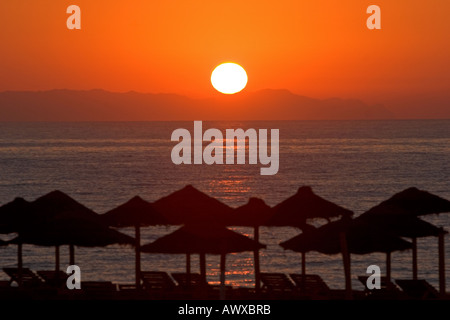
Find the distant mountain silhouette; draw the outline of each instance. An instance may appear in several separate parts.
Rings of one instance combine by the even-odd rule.
[[[69,90],[57,90],[33,92],[29,91],[12,91],[0,92],[0,121],[140,121],[163,120],[320,120],[361,119],[393,119],[393,114],[382,105],[368,105],[358,100],[349,100],[337,98],[322,100],[296,95],[286,90],[267,90],[256,91],[205,99],[194,99],[174,94],[154,94],[130,92],[124,93],[117,93],[100,90],[79,91]]]

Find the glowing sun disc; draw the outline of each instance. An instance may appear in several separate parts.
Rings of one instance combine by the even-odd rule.
[[[248,80],[247,74],[244,69],[239,64],[229,62],[218,65],[214,70],[211,75],[211,82],[213,87],[218,91],[225,94],[233,94],[238,92],[245,88]]]

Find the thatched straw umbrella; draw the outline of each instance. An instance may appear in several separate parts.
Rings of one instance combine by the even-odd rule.
[[[155,201],[153,205],[171,225],[192,225],[219,224],[225,226],[227,221],[233,212],[232,208],[218,200],[200,191],[191,185],[188,185],[183,188]],[[206,280],[206,257],[205,253],[200,253],[200,264],[202,277]],[[186,260],[190,262],[190,253],[186,253]]]
[[[393,220],[392,216],[399,215],[395,220],[402,221],[401,217],[416,217],[424,215],[435,214],[450,212],[450,201],[428,192],[411,187],[396,194],[367,211],[362,216],[368,219],[378,217],[387,221]],[[444,245],[444,238],[446,231],[442,229],[438,232],[439,258],[439,266],[440,290],[441,294],[445,294],[445,268]],[[422,236],[413,234],[409,236],[413,239],[413,279],[417,279],[417,238]],[[424,236],[432,235],[436,237],[436,232],[432,233]],[[403,235],[407,237],[409,235]]]
[[[104,226],[98,225],[93,225],[82,220],[71,219],[56,221],[50,224],[44,225],[32,231],[20,232],[18,236],[10,241],[10,243],[23,243],[44,246],[50,246],[73,245],[85,247],[103,247],[112,244],[134,245],[134,238]]]
[[[303,253],[310,251],[316,251],[327,254],[333,254],[342,253],[345,273],[347,298],[351,296],[351,283],[350,254],[367,254],[375,252],[382,252],[387,254],[386,264],[388,269],[390,269],[390,258],[393,251],[410,249],[412,245],[408,242],[387,232],[378,229],[362,221],[358,221],[349,219],[345,219],[329,223],[321,227],[316,229],[312,227],[309,230],[279,244],[284,248]]]
[[[249,251],[253,251],[256,249],[264,248],[265,246],[249,238],[228,229],[222,226],[212,225],[191,225],[182,227],[170,234],[162,237],[149,244],[142,246],[142,252],[151,253],[195,254],[220,254],[221,258],[220,267],[221,272],[220,279],[221,286],[220,291],[220,298],[225,299],[225,258],[227,253],[231,253]],[[187,262],[187,273],[189,278],[190,268]]]
[[[432,214],[436,214],[450,212],[450,201],[426,191],[420,190],[414,187],[412,187],[399,192],[388,199],[375,206],[366,212],[365,215],[379,214],[383,214],[386,212],[394,212],[399,209],[403,210],[399,214],[418,216]]]
[[[158,200],[153,203],[154,207],[158,210],[169,223],[173,225],[196,224],[212,223],[225,225],[225,222],[232,213],[232,208],[212,197],[200,191],[191,185],[188,185],[183,188],[168,195]]]
[[[62,245],[89,247],[103,247],[112,244],[134,245],[134,239],[124,234],[104,226],[90,223],[85,220],[73,219],[55,220],[51,223],[39,226],[34,230],[30,230],[23,232],[19,232],[19,236],[11,240],[10,243],[19,244],[29,244],[41,246],[54,246],[58,248]],[[56,279],[59,279],[60,274],[59,269],[59,249],[55,253],[56,266],[55,271]],[[71,257],[72,261],[71,264],[75,264],[74,257]],[[74,255],[75,252],[70,253]]]
[[[417,273],[418,267],[417,260],[417,238],[434,236],[438,237],[442,234],[448,233],[443,228],[439,228],[427,222],[413,216],[401,215],[395,213],[387,214],[367,216],[364,214],[358,218],[364,220],[397,236],[411,238],[413,247],[412,249],[413,253],[413,279],[417,279]]]
[[[228,226],[239,226],[254,227],[254,240],[259,242],[259,227],[268,225],[268,222],[272,215],[273,214],[270,206],[267,205],[262,199],[256,198],[250,198],[248,203],[235,209],[233,214],[230,218],[227,223]],[[254,259],[255,281],[255,289],[258,290],[260,289],[260,272],[259,251],[257,248],[254,252]]]
[[[321,218],[329,220],[336,217],[350,217],[354,214],[352,211],[333,203],[315,194],[310,186],[304,186],[299,188],[296,194],[288,198],[274,207],[273,208],[273,214],[268,223],[272,226],[292,226],[300,228],[306,224],[306,220],[309,219]]]
[[[29,227],[29,225],[32,225],[38,221],[37,217],[30,212],[30,202],[29,202],[22,198],[15,198],[12,202],[7,203],[0,207],[0,233],[2,234],[15,233],[22,229]]]
[[[333,203],[315,194],[310,186],[303,186],[298,189],[297,193],[272,208],[273,214],[267,223],[270,226],[288,226],[297,227],[303,230],[311,227],[306,223],[307,219],[322,218],[328,220],[335,217],[350,217],[354,214],[352,211]],[[302,254],[302,274],[306,275],[306,260],[305,251]]]
[[[136,288],[140,288],[141,259],[140,254],[140,228],[142,227],[168,224],[167,220],[158,212],[152,204],[144,200],[138,196],[135,196],[127,202],[109,211],[101,216],[103,220],[108,226],[117,227],[128,227],[133,226],[135,229],[135,274]]]
[[[12,242],[18,244],[18,258],[19,280],[22,267],[22,243],[49,245],[52,243],[55,247],[55,270],[59,273],[60,268],[59,249],[60,245],[68,244],[70,248],[70,265],[75,264],[75,258],[74,245],[84,245],[82,239],[83,235],[90,235],[94,237],[110,234],[97,214],[76,201],[61,191],[53,191],[31,202],[18,198],[0,208],[0,230],[4,233],[19,233],[19,236]],[[97,239],[100,243],[105,240]],[[97,231],[92,233],[91,230]]]
[[[56,221],[81,221],[81,225],[104,226],[103,222],[101,220],[99,215],[90,209],[89,209],[66,194],[58,190],[57,190],[40,197],[31,203],[31,213],[39,219],[39,223],[44,226],[48,224],[51,225]],[[71,265],[75,264],[75,250],[74,248],[75,244],[69,244],[70,263]],[[59,246],[56,244],[56,256],[59,257]],[[56,266],[57,272],[59,269],[58,260]]]
[[[29,202],[22,198],[17,198],[10,202],[0,207],[0,233],[3,234],[16,233],[23,230],[26,230],[35,226],[39,223],[38,217],[31,212],[30,207],[31,206]],[[19,242],[17,250],[17,259],[18,277],[19,285],[21,285],[22,279],[23,260],[22,251],[22,244]]]

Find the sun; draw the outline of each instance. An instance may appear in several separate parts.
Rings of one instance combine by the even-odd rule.
[[[213,87],[218,91],[224,94],[233,94],[239,92],[244,89],[247,83],[248,79],[247,74],[243,67],[235,63],[229,62],[227,63],[223,63],[217,66],[214,70],[211,75],[211,82]]]

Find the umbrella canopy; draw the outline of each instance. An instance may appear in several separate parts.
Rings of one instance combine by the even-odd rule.
[[[25,231],[43,227],[61,220],[79,220],[98,225],[104,225],[101,220],[99,215],[76,201],[66,194],[58,190],[49,193],[31,202],[26,201],[22,198],[18,198],[0,207],[0,233],[9,233]]]
[[[29,204],[26,208],[28,211],[27,215],[33,217],[36,224],[23,229],[18,229],[19,235],[13,242],[17,243],[21,241],[24,243],[48,246],[73,245],[92,247],[95,246],[104,246],[113,243],[129,243],[132,238],[113,230],[109,229],[103,222],[98,214],[78,202],[66,194],[60,191],[53,191],[37,199]],[[26,221],[22,221],[23,224],[30,224]]]
[[[156,209],[154,205],[144,200],[138,196],[135,196],[127,202],[100,216],[107,225],[117,227],[126,227],[138,225],[140,226],[163,225],[168,224],[168,222]]]
[[[190,225],[182,227],[170,234],[162,237],[149,244],[145,245],[141,248],[142,252],[153,253],[169,253],[180,254],[184,253],[191,254],[199,253],[212,254],[218,254],[251,251],[258,249],[265,248],[265,246],[247,237],[221,226]]]
[[[382,252],[387,253],[412,248],[410,243],[390,233],[362,221],[352,220],[341,220],[329,223],[317,229],[311,229],[279,244],[284,248],[299,252],[316,251],[327,254],[336,254],[342,252],[339,235],[342,231],[346,234],[347,244],[349,253],[362,254],[366,254],[376,252]]]
[[[192,224],[221,223],[225,224],[226,219],[232,214],[232,208],[212,197],[198,190],[191,185],[187,185],[187,186],[173,193],[154,202],[155,208],[167,219],[170,224]]]
[[[138,196],[135,196],[134,198],[101,216],[103,221],[109,226],[122,227],[135,226],[135,274],[136,288],[140,287],[141,268],[140,245],[140,227],[144,226],[168,224],[168,221],[155,209],[154,205],[144,200]]]
[[[305,225],[307,219],[314,218],[323,218],[328,220],[334,217],[351,217],[353,212],[329,201],[317,195],[312,191],[311,187],[303,186],[298,189],[297,193],[277,205],[273,209],[273,215],[267,224],[274,226],[288,226],[301,227]]]
[[[0,207],[0,233],[6,234],[13,233],[28,227],[36,224],[39,220],[37,216],[31,213],[30,206],[29,202],[22,198],[17,198],[10,202]]]
[[[225,299],[225,257],[227,253],[237,252],[252,251],[266,247],[254,240],[219,225],[189,225],[184,226],[172,233],[142,247],[142,252],[153,253],[173,253],[175,254],[186,253],[186,266],[188,277],[188,283],[190,283],[190,254],[199,253],[201,257],[207,254],[220,254],[220,299]],[[201,258],[202,277],[206,280],[205,261]]]
[[[434,236],[438,236],[444,229],[435,226],[419,218],[405,214],[399,214],[397,211],[390,214],[377,214],[369,215],[363,214],[355,220],[360,220],[378,227],[378,228],[400,237],[416,238]]]
[[[351,272],[350,253],[367,254],[375,252],[382,252],[386,253],[386,273],[388,281],[390,281],[391,255],[392,251],[405,250],[411,248],[412,244],[390,233],[376,227],[361,220],[343,219],[328,224],[314,230],[310,227],[301,234],[280,244],[283,248],[301,252],[303,257],[307,251],[316,251],[327,254],[333,254],[342,253],[344,265],[346,294],[347,298],[351,298]],[[303,264],[303,274],[305,274],[304,261]]]
[[[59,245],[70,245],[70,263],[74,265],[74,245],[91,247],[96,246],[104,246],[114,243],[131,243],[135,240],[132,238],[110,229],[102,222],[100,216],[61,191],[53,191],[31,202],[27,202],[19,198],[1,208],[0,215],[7,217],[15,217],[5,219],[4,230],[11,232],[18,232],[20,235],[10,242],[19,244],[18,253],[18,264],[20,269],[22,264],[21,249],[22,244],[31,244],[56,247],[56,269],[59,270]]]
[[[396,211],[399,214],[418,216],[430,214],[435,214],[447,212],[450,212],[450,201],[430,193],[426,191],[420,190],[414,187],[412,187],[398,193],[367,211],[364,215],[388,214]]]
[[[90,209],[89,209],[66,194],[58,190],[56,190],[45,195],[31,202],[31,209],[33,214],[37,216],[40,222],[46,224],[59,220],[80,220],[99,225],[104,225],[99,215]]]
[[[236,226],[249,226],[254,228],[254,240],[259,241],[259,226],[267,225],[273,213],[271,209],[262,199],[256,198],[250,198],[247,204],[244,205],[235,209],[234,212],[227,221],[227,225]],[[260,288],[260,272],[259,251],[257,248],[254,252],[255,285],[255,288],[258,292]]]
[[[385,201],[374,207],[360,216],[359,219],[363,219],[381,228],[399,236],[412,238],[413,249],[412,252],[413,274],[413,279],[418,279],[417,242],[417,238],[422,237],[434,236],[439,237],[439,247],[444,246],[443,236],[446,232],[443,228],[439,228],[418,218],[419,215],[435,213],[445,212],[448,201],[424,191],[421,191],[416,188],[409,188],[397,194]],[[441,291],[445,291],[445,277],[443,273],[445,261],[442,248],[439,252],[440,269],[440,283]]]
[[[10,243],[15,243],[30,244],[44,246],[51,246],[72,245],[88,247],[101,247],[113,244],[134,244],[134,238],[104,226],[87,223],[81,220],[71,220],[61,221],[60,221],[36,228],[35,230],[29,230],[25,232],[19,232],[19,236],[11,240]]]
[[[261,199],[253,197],[249,199],[248,203],[235,209],[233,213],[227,221],[227,225],[232,226],[252,226],[250,227],[258,226],[267,225],[269,220],[273,213],[270,206],[269,206]]]

